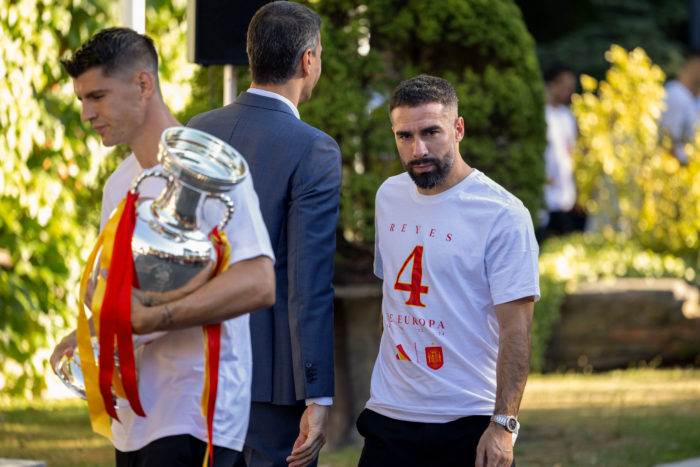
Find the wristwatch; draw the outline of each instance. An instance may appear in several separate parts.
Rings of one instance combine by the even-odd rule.
[[[490,420],[494,422],[503,426],[508,432],[517,434],[519,430],[520,425],[515,416],[506,415],[502,415],[493,415]]]

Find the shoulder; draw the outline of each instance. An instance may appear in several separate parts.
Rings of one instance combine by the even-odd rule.
[[[502,186],[482,172],[475,169],[471,176],[475,176],[473,182],[465,187],[465,192],[478,203],[482,203],[487,206],[492,213],[513,213],[519,215],[526,214],[529,218],[529,213],[523,204],[521,200],[507,190]]]
[[[108,178],[105,184],[104,191],[106,193],[111,193],[117,190],[121,190],[125,192],[129,189],[133,180],[142,170],[134,154],[132,153],[125,158]]]
[[[339,148],[337,143],[331,136],[301,120],[292,113],[283,102],[274,99],[243,92],[233,103],[226,106],[199,114],[189,120],[187,126],[207,131],[224,138],[228,136],[234,127],[238,128],[237,133],[252,131],[258,134],[265,134],[274,139],[275,145],[293,145],[297,147],[302,142],[312,147],[319,146],[323,147],[327,146],[339,154]]]
[[[684,103],[682,102],[692,101],[693,97],[692,95],[684,85],[678,81],[674,80],[669,82],[665,85],[665,99],[667,103],[675,104]]]
[[[408,191],[413,186],[413,182],[407,172],[403,172],[403,173],[389,177],[381,184],[376,194],[376,199],[379,200],[383,198],[389,197],[397,195],[402,196],[408,196]]]

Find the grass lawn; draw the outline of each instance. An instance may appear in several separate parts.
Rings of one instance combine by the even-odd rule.
[[[700,370],[628,370],[592,375],[531,375],[527,386],[520,415],[522,429],[515,450],[517,466],[651,466],[660,463],[700,456]],[[107,440],[91,432],[85,403],[74,401],[6,402],[0,406],[0,458],[32,458],[46,461],[47,467],[92,466],[113,466],[113,451]],[[356,466],[360,448],[354,447],[335,452],[323,452],[318,465],[326,467]]]

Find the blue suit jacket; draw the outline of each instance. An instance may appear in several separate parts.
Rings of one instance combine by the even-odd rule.
[[[195,116],[187,125],[210,133],[229,143],[240,152],[248,162],[276,258],[276,302],[273,307],[255,312],[250,316],[253,362],[252,400],[292,406],[309,397],[333,396],[334,392],[333,323],[333,296],[332,281],[341,179],[341,158],[338,145],[331,137],[296,118],[289,107],[279,100],[244,92],[231,105]]]

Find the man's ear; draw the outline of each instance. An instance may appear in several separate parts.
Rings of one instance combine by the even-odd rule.
[[[313,51],[311,49],[307,49],[303,54],[301,60],[301,66],[302,76],[304,77],[308,76],[311,72],[311,56],[313,55]]]
[[[136,74],[134,79],[138,87],[141,97],[145,98],[149,98],[153,93],[155,89],[155,80],[153,75],[149,71],[142,70]]]
[[[464,122],[463,118],[460,116],[456,119],[455,124],[455,133],[456,141],[459,142],[463,139],[465,131]]]

